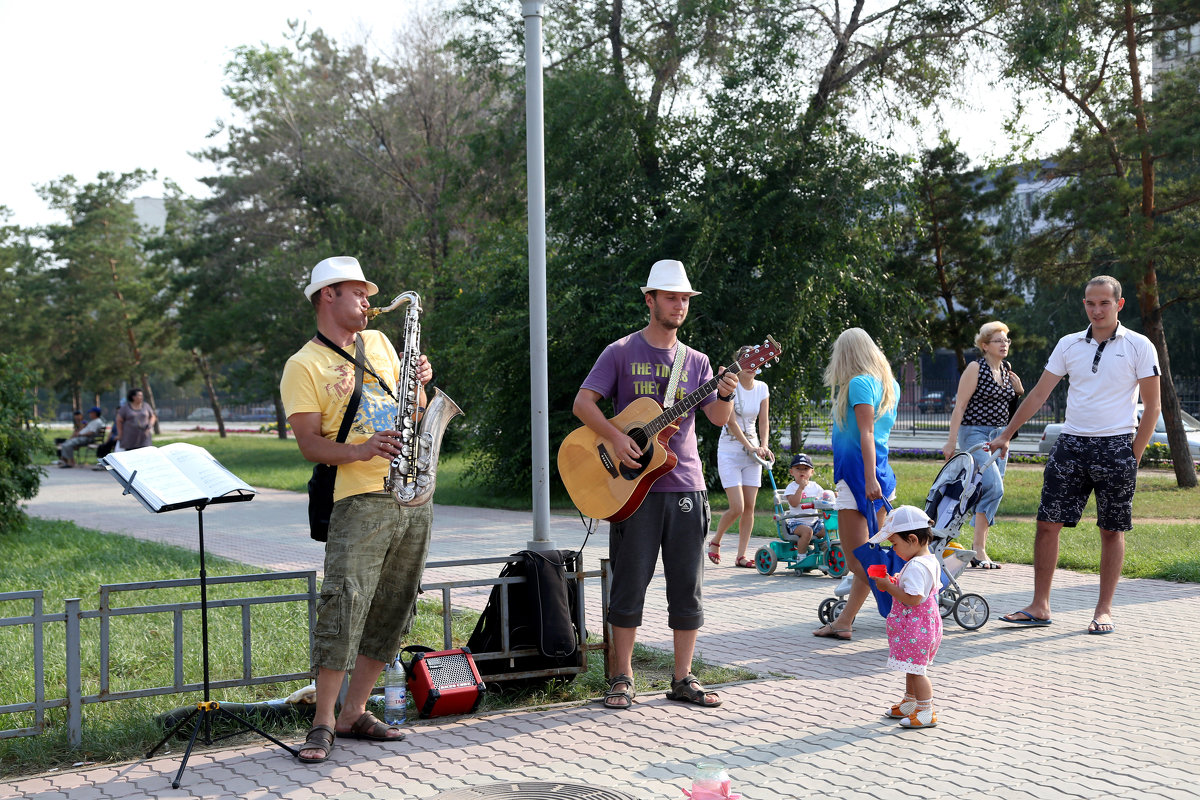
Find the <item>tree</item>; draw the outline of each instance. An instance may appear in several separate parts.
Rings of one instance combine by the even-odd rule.
[[[1200,70],[1196,63],[1147,79],[1142,65],[1151,47],[1166,48],[1200,22],[1200,4],[1192,0],[1119,1],[1112,2],[1024,4],[1002,33],[1010,77],[1018,83],[1034,86],[1068,105],[1078,122],[1069,147],[1058,155],[1048,174],[1068,179],[1042,209],[1051,224],[1032,240],[1024,262],[1034,270],[1068,271],[1082,279],[1088,274],[1107,273],[1126,278],[1136,287],[1142,330],[1156,346],[1162,371],[1162,409],[1178,485],[1185,487],[1198,485],[1180,416],[1180,408],[1164,326],[1164,311],[1200,297],[1200,287],[1194,266],[1200,254],[1200,231],[1193,225],[1200,210],[1200,173],[1195,164],[1195,132],[1200,129],[1200,99],[1195,90]]]
[[[985,322],[1021,305],[1021,297],[1012,292],[1007,266],[1010,260],[999,243],[1003,241],[1000,218],[1016,184],[1011,170],[969,171],[967,158],[944,134],[939,145],[922,152],[911,188],[906,225],[907,242],[898,253],[892,271],[899,275],[908,275],[930,314],[929,341],[933,347],[943,346],[954,350],[960,374],[966,368],[965,350],[973,347],[976,330]]]
[[[488,195],[494,171],[472,157],[470,141],[490,112],[453,61],[438,48],[442,34],[433,20],[419,18],[386,57],[371,56],[364,45],[341,46],[323,34],[293,27],[286,47],[242,48],[228,67],[226,91],[242,119],[228,128],[229,143],[203,153],[218,171],[208,182],[215,196],[199,203],[174,202],[172,228],[162,244],[162,262],[170,266],[181,311],[183,342],[217,365],[235,394],[273,394],[284,437],[278,383],[284,361],[313,331],[311,311],[299,293],[313,264],[332,254],[355,254],[387,298],[408,289],[419,292],[427,313],[459,289],[458,275],[442,268],[455,247],[469,246],[473,228],[487,218],[486,209],[468,213],[465,198]],[[399,335],[400,321],[384,316],[376,324]]]
[[[49,301],[52,312],[59,316],[61,328],[50,353],[60,387],[67,389],[78,404],[80,386],[111,386],[126,378],[143,389],[148,402],[155,403],[148,375],[155,366],[169,365],[176,356],[172,327],[159,324],[165,313],[164,276],[148,261],[143,246],[146,235],[137,221],[129,194],[153,175],[142,170],[117,175],[102,171],[95,182],[82,185],[69,175],[38,188],[38,193],[52,208],[65,214],[68,222],[46,226],[41,232],[49,242]]]
[[[545,23],[551,65],[545,80],[549,258],[548,263],[551,382],[551,438],[559,438],[572,426],[571,399],[592,360],[605,344],[644,322],[646,313],[637,287],[657,258],[680,257],[703,294],[694,303],[683,339],[725,365],[737,347],[774,334],[788,351],[772,378],[774,409],[787,419],[820,389],[820,365],[834,337],[846,326],[861,324],[902,350],[910,290],[892,283],[883,268],[895,234],[896,158],[853,132],[846,121],[854,101],[889,94],[928,100],[966,54],[963,41],[990,16],[959,3],[899,2],[868,15],[861,2],[844,18],[835,4],[710,2],[636,2],[556,7]],[[521,30],[507,2],[462,3],[456,11],[465,27],[454,43],[457,52],[493,80],[499,97],[521,101]],[[520,308],[493,309],[492,281],[473,281],[464,287],[461,306],[502,317],[502,323],[478,330],[494,371],[508,376],[527,364],[527,333]],[[524,407],[504,411],[501,434],[478,442],[500,468],[489,475],[514,487],[528,484],[528,430]],[[502,245],[504,270],[524,286],[516,244],[524,239],[524,225],[509,227]],[[465,257],[491,258],[496,249],[463,252]],[[518,303],[524,294],[516,287],[503,298]],[[497,353],[513,360],[506,368],[495,363]],[[471,419],[491,431],[492,417]]]
[[[24,521],[25,515],[19,505],[19,501],[34,498],[45,470],[34,463],[36,458],[44,455],[47,448],[32,416],[32,389],[36,382],[36,373],[28,360],[18,356],[0,353],[0,532],[8,531]]]

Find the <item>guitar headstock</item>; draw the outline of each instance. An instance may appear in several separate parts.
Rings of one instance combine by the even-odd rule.
[[[781,346],[774,340],[772,336],[768,335],[762,344],[745,346],[739,349],[736,361],[737,371],[746,370],[756,370],[760,368],[769,368],[771,362],[777,362],[782,352]]]

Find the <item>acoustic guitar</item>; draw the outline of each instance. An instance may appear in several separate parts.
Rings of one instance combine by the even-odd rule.
[[[617,458],[612,441],[597,434],[585,425],[571,432],[563,441],[558,452],[558,469],[570,497],[581,513],[588,517],[618,522],[628,518],[641,504],[653,483],[676,466],[677,457],[669,446],[669,440],[679,429],[676,422],[716,389],[720,377],[715,376],[665,410],[654,398],[638,397],[619,414],[608,421],[634,440],[642,452],[637,468],[629,468]],[[735,375],[746,369],[754,370],[777,361],[782,349],[769,335],[763,344],[740,348],[735,362],[725,369]]]

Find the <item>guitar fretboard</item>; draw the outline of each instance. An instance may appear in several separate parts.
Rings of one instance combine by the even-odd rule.
[[[714,391],[720,380],[720,376],[715,376],[672,405],[647,425],[645,429],[651,438],[670,424],[684,416]],[[737,374],[742,370],[736,362],[725,369],[727,373]]]

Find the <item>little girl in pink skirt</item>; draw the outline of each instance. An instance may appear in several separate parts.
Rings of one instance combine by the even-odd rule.
[[[899,725],[906,728],[928,728],[937,726],[937,716],[932,703],[932,684],[926,673],[934,658],[942,637],[942,621],[937,597],[941,586],[939,559],[929,551],[931,519],[918,507],[906,505],[895,508],[888,516],[878,532],[868,541],[877,544],[887,539],[898,556],[907,562],[896,576],[874,577],[875,587],[892,595],[893,603],[887,622],[889,645],[888,669],[905,672],[906,679],[904,699],[889,709],[888,716],[900,720]]]

